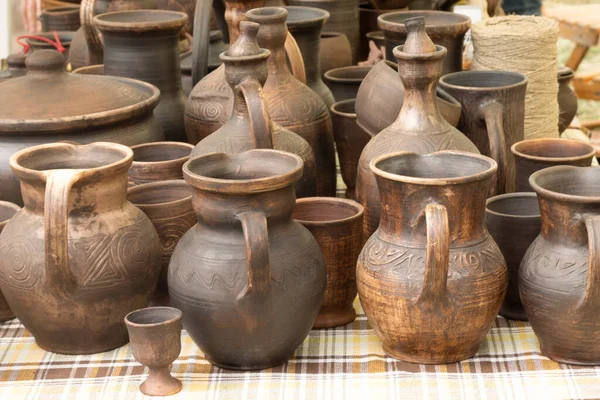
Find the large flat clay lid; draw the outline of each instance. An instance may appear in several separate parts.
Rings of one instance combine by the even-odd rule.
[[[0,102],[0,132],[30,132],[78,130],[109,124],[147,114],[158,105],[160,92],[154,85],[131,79],[107,76],[71,74],[64,71],[64,57],[55,50],[38,50],[26,58],[28,74],[22,77],[4,81],[0,87],[0,96],[4,101]]]

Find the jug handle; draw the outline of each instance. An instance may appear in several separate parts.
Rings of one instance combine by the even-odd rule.
[[[59,287],[62,294],[71,291],[76,285],[76,281],[69,267],[68,242],[68,218],[69,208],[68,201],[71,188],[81,178],[81,170],[56,170],[48,173],[46,180],[44,211],[45,267],[45,274],[48,280]]]
[[[486,124],[490,146],[491,157],[497,162],[498,166],[495,176],[495,183],[492,187],[493,192],[492,195],[497,194],[501,194],[506,192],[507,167],[508,167],[507,159],[505,135],[503,127],[503,105],[495,101],[481,104],[480,109],[483,118]]]
[[[306,84],[306,80],[305,69],[303,58],[300,50],[298,46],[296,41],[290,32],[288,32],[285,43],[285,50],[291,67],[292,73],[296,79],[298,79],[301,83]]]
[[[192,88],[207,74],[208,68],[209,42],[210,16],[213,4],[213,0],[197,0],[194,17],[193,34],[194,39],[192,53]]]
[[[273,149],[273,141],[271,129],[271,122],[264,97],[262,93],[262,87],[258,81],[252,79],[242,82],[239,86],[241,92],[244,97],[249,114],[252,133],[255,143],[256,148],[263,149]]]
[[[238,215],[241,222],[244,235],[246,250],[246,286],[243,291],[238,297],[239,300],[252,294],[264,294],[269,290],[271,278],[270,267],[270,254],[267,221],[265,214],[259,211],[249,211]]]
[[[423,289],[417,300],[417,304],[428,305],[435,307],[448,297],[446,288],[449,265],[449,261],[450,239],[447,210],[445,206],[433,203],[426,206],[425,212],[427,235],[427,240],[426,259]]]
[[[588,273],[586,286],[584,296],[578,304],[577,307],[578,310],[588,306],[593,306],[595,313],[597,305],[600,303],[600,232],[600,216],[589,216],[585,218],[585,223],[588,236]]]
[[[103,43],[98,31],[93,24],[94,11],[96,0],[82,0],[80,8],[80,22],[90,53],[91,58],[90,60],[91,64],[99,64],[103,62]]]

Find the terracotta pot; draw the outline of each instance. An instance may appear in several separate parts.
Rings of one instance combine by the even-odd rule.
[[[59,143],[36,146],[22,150],[11,157],[10,165],[21,184],[25,206],[7,224],[0,237],[0,287],[16,316],[31,333],[40,347],[48,351],[65,354],[90,354],[111,350],[126,344],[129,339],[122,319],[133,310],[147,306],[159,276],[161,255],[159,238],[149,219],[137,208],[127,201],[127,171],[132,162],[133,152],[126,146],[109,143],[99,142],[87,145],[75,145]]]
[[[182,165],[189,159],[190,153],[195,147],[187,143],[179,142],[156,142],[133,146],[131,147],[134,153],[132,165],[129,170],[129,186],[153,182],[177,179],[183,179]]]
[[[486,198],[497,164],[488,157],[461,152],[443,151],[428,155],[404,152],[385,155],[375,158],[370,165],[377,178],[382,207],[380,228],[369,238],[359,257],[357,267],[357,286],[362,306],[373,328],[382,341],[384,351],[389,355],[404,361],[425,364],[444,364],[464,360],[474,355],[492,326],[505,294],[508,281],[506,264],[500,250],[486,230],[484,220]]]
[[[539,206],[535,192],[518,192],[495,196],[487,200],[485,219],[487,229],[501,250],[507,264],[509,280],[507,291],[499,314],[508,319],[527,321],[527,317],[519,296],[518,283],[519,267],[525,253],[535,238],[539,235],[541,227]]]
[[[167,273],[171,256],[179,240],[190,228],[196,224],[196,216],[192,207],[192,189],[183,179],[177,180],[165,180],[139,185],[128,189],[128,200],[145,213],[153,224],[158,234],[162,248],[161,273],[150,304],[156,305],[170,305],[167,283]]]
[[[71,6],[62,6],[46,8],[41,12],[40,17],[43,32],[60,31],[76,31],[81,27],[80,18],[80,7],[76,5]]]
[[[303,57],[306,75],[306,85],[318,94],[322,99],[328,109],[335,101],[333,95],[322,79],[322,75],[320,63],[320,37],[322,26],[329,17],[329,12],[317,8],[309,7],[283,7],[288,11],[287,26],[289,31],[296,41]]]
[[[315,238],[324,256],[327,269],[327,285],[323,302],[313,328],[330,328],[345,325],[355,320],[356,313],[353,307],[353,302],[357,295],[356,282],[356,262],[362,246],[362,227],[363,207],[355,201],[344,199],[325,197],[311,197],[297,200],[292,217],[307,228]]]
[[[322,32],[320,38],[320,58],[321,70],[322,76],[331,69],[344,67],[352,65],[352,51],[349,40],[344,34],[337,32]]]
[[[330,14],[323,26],[323,32],[339,32],[345,35],[348,39],[351,45],[352,55],[352,65],[358,61],[358,54],[360,37],[359,22],[359,15],[358,2],[355,0],[288,0],[287,3],[290,6],[300,6],[323,9]],[[290,29],[295,37],[295,33]],[[292,17],[292,12],[289,16]]]
[[[209,35],[208,72],[211,72],[218,68],[221,64],[219,57],[220,54],[228,49],[228,45],[223,42],[223,32],[216,30],[212,30]],[[182,85],[185,95],[188,97],[193,87],[192,82],[192,51],[191,51],[181,55],[180,64],[182,79]]]
[[[62,31],[64,32],[57,32],[61,44],[65,49],[63,55],[65,59],[64,64],[65,68],[68,68],[68,61],[71,43],[74,33],[70,32]],[[51,44],[41,40],[33,39],[27,39],[26,42],[30,45],[30,50],[28,54],[41,50],[54,50],[57,48]],[[40,33],[35,35],[37,36],[44,37],[53,41],[55,40],[54,33]]]
[[[397,65],[388,61],[382,61],[375,65],[363,80],[357,94],[356,101],[357,123],[366,132],[374,136],[392,124],[396,119],[403,105],[405,89],[399,74]],[[444,119],[452,126],[457,125],[461,115],[461,106],[459,102],[440,88],[436,88],[438,110]]]
[[[378,156],[398,151],[411,151],[423,154],[431,153],[442,150],[461,150],[478,153],[477,147],[463,134],[443,119],[438,110],[435,89],[441,73],[442,65],[446,50],[440,46],[435,46],[425,33],[424,18],[418,17],[406,21],[409,31],[409,36],[405,45],[396,49],[395,54],[399,62],[399,74],[407,90],[405,94],[406,101],[395,121],[369,141],[362,153],[359,162],[356,190],[357,199],[365,208],[364,227],[363,234],[366,239],[376,230],[379,222],[381,203],[375,176],[369,168],[369,163]]]
[[[330,114],[322,99],[314,92],[292,76],[286,64],[284,49],[287,32],[286,25],[287,11],[283,8],[263,8],[249,11],[246,16],[250,21],[259,23],[260,27],[257,38],[260,46],[271,51],[271,56],[267,59],[268,75],[263,90],[271,118],[276,123],[298,134],[309,143],[315,155],[317,170],[317,195],[334,197],[336,185],[335,151]]]
[[[600,348],[596,345],[600,340],[600,317],[598,313],[600,302],[597,277],[600,270],[598,249],[600,233],[600,167],[555,166],[534,173],[529,180],[538,197],[541,215],[541,233],[526,252],[519,270],[519,286],[520,296],[532,327],[539,340],[542,353],[553,360],[563,363],[586,365],[600,365]]]
[[[575,93],[570,86],[570,82],[574,75],[574,71],[567,67],[560,67],[558,71],[558,82],[559,86],[558,93],[559,117],[559,134],[568,128],[575,116],[578,108],[577,97]]]
[[[359,23],[360,27],[359,32],[360,32],[359,47],[359,53],[358,60],[367,60],[369,53],[369,39],[366,35],[375,31],[379,31],[377,20],[380,15],[392,12],[398,11],[401,9],[373,9],[368,5],[359,5]],[[383,40],[383,33],[381,33],[382,38]]]
[[[595,150],[593,146],[589,144],[574,140],[554,138],[542,138],[536,139],[524,140],[513,145],[511,149],[515,162],[516,179],[515,186],[515,191],[531,191],[530,176],[535,172],[552,166],[563,165],[569,165],[581,167],[585,167],[590,166],[595,155]]]
[[[10,202],[0,201],[0,234],[8,222],[20,209],[20,207]],[[4,322],[14,318],[15,316],[1,291],[0,292],[0,322]]]
[[[342,178],[347,188],[346,193],[346,197],[353,199],[355,198],[355,192],[358,164],[360,156],[364,148],[371,138],[371,136],[365,132],[356,123],[355,102],[354,98],[334,103],[330,110],[332,118],[335,141],[338,154],[340,167]]]
[[[294,184],[302,176],[302,160],[297,156],[286,152],[260,149],[238,154],[213,153],[190,160],[183,167],[185,180],[194,187],[193,203],[199,223],[184,235],[177,245],[169,267],[169,292],[173,306],[183,311],[183,326],[210,362],[222,368],[251,370],[268,368],[286,362],[308,334],[318,314],[326,286],[326,273],[325,262],[317,243],[308,230],[291,218],[295,203]]]
[[[63,140],[85,143],[100,141],[109,141],[132,145],[165,139],[160,126],[153,116],[153,110],[158,103],[160,93],[158,89],[144,82],[123,78],[69,74],[63,69],[64,58],[60,53],[50,50],[39,50],[28,56],[26,62],[29,73],[22,77],[7,80],[0,85],[0,97],[13,99],[0,104],[0,176],[1,198],[22,205],[19,183],[10,170],[8,160],[17,151],[33,145]]]
[[[464,15],[449,12],[439,11],[399,11],[382,15],[378,17],[378,26],[384,33],[386,44],[387,59],[393,59],[393,50],[396,46],[404,44],[407,39],[408,31],[404,20],[416,17],[424,17],[427,34],[436,45],[442,46],[447,49],[447,54],[443,63],[442,75],[452,72],[462,71],[462,62],[463,44],[464,36],[471,26],[471,22],[470,18]]]
[[[104,70],[106,75],[118,76],[141,80],[154,85],[161,91],[160,101],[154,112],[165,134],[166,140],[177,141],[186,141],[186,137],[183,118],[186,99],[182,89],[179,62],[179,34],[188,18],[186,14],[177,12],[157,10],[139,10],[137,11],[122,11],[102,14],[94,18],[95,25],[101,30],[104,40]]]
[[[351,66],[347,67],[339,68],[327,71],[324,76],[324,81],[330,89],[336,101],[355,99],[357,95],[360,86],[364,78],[370,71],[372,67],[368,66]]]
[[[317,173],[314,153],[306,140],[292,132],[274,123],[270,119],[265,97],[262,93],[262,87],[267,78],[267,59],[270,55],[269,50],[259,48],[256,36],[259,29],[259,24],[243,20],[240,24],[240,35],[238,39],[229,50],[221,55],[225,68],[226,78],[234,93],[234,103],[232,116],[221,128],[198,143],[192,152],[192,157],[216,152],[233,153],[239,153],[256,148],[275,149],[286,151],[296,154],[303,159],[305,170],[303,177],[296,183],[296,193],[298,197],[316,196],[317,184]]]
[[[182,387],[181,381],[172,377],[169,370],[170,364],[177,359],[181,351],[181,323],[182,311],[169,307],[150,307],[131,312],[124,318],[131,342],[131,350],[134,357],[138,362],[149,368],[148,378],[139,386],[141,392],[149,396],[168,396],[179,392]]]
[[[524,75],[516,72],[500,71],[463,71],[442,76],[439,82],[440,87],[461,103],[462,109],[461,117],[457,128],[473,141],[482,154],[492,157],[499,165],[495,184],[493,188],[495,194],[509,193],[515,191],[515,169],[514,158],[510,156],[510,149],[512,145],[524,139],[525,98],[528,79]]]

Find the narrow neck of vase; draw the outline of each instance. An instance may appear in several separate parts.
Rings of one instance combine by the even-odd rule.
[[[105,46],[104,53],[104,74],[142,80],[159,88],[162,95],[182,90],[179,51],[179,30],[164,30],[162,31],[141,33],[126,31],[121,32],[107,31],[103,33]]]
[[[297,43],[303,58],[304,62],[307,86],[311,86],[312,83],[322,80],[321,76],[320,53],[320,43],[321,25],[313,25],[315,26],[301,27],[293,27],[290,31]]]
[[[271,55],[268,62],[269,77],[271,74],[276,75],[291,75],[291,72],[287,64],[287,56],[285,50],[283,46],[270,50],[271,50]]]

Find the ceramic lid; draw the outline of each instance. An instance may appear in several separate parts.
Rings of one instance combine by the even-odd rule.
[[[158,103],[160,92],[156,87],[147,83],[131,79],[107,76],[71,74],[64,71],[64,56],[58,52],[53,50],[39,50],[28,56],[26,60],[28,74],[22,77],[6,80],[0,87],[0,97],[6,101],[0,102],[0,132],[32,132],[83,129],[133,118],[147,113],[154,109]]]

